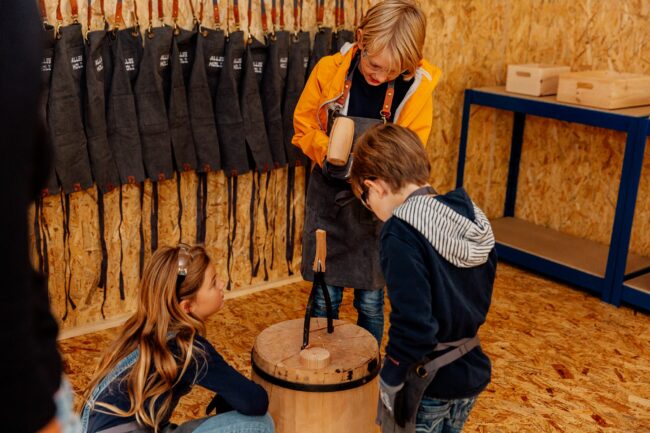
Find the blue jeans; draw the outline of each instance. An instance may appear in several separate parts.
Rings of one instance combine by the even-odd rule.
[[[416,417],[416,433],[459,433],[461,432],[469,414],[475,403],[477,398],[476,396],[471,398],[450,400],[439,400],[424,396],[420,404]]]
[[[354,306],[358,313],[357,325],[369,331],[376,339],[380,348],[384,329],[384,292],[383,288],[379,290],[366,290],[354,289]],[[339,309],[342,302],[343,294],[343,287],[327,285],[327,288],[331,299],[333,316],[334,320],[339,318]],[[317,290],[315,295],[312,313],[316,317],[326,317],[326,307],[325,300],[321,291]]]
[[[247,416],[235,411],[232,411],[209,417],[195,429],[191,433],[274,433],[274,424],[272,418],[267,414],[263,416]]]

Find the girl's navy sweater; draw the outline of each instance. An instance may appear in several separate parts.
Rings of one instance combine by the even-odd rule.
[[[268,397],[265,389],[246,378],[228,364],[210,343],[203,337],[197,335],[193,346],[203,352],[205,356],[197,354],[178,383],[172,389],[172,405],[165,421],[161,424],[161,428],[166,425],[181,397],[190,392],[192,385],[198,385],[215,392],[235,410],[243,414],[255,416],[264,415],[268,408]],[[98,401],[108,403],[127,411],[130,405],[127,390],[127,382],[122,379],[126,373],[116,378],[108,388],[99,396]],[[100,412],[108,411],[96,405],[89,418],[88,433],[94,433],[118,425],[134,421],[136,417],[121,417]],[[170,349],[174,353],[179,353],[174,344],[170,342]]]

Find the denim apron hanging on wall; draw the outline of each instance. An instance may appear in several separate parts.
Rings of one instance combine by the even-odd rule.
[[[63,237],[64,259],[67,264],[64,278],[65,310],[61,320],[66,321],[68,314],[68,305],[74,310],[76,306],[70,294],[71,274],[69,263],[71,256],[69,239],[70,193],[92,187],[92,179],[83,120],[83,95],[85,67],[84,56],[85,49],[81,26],[77,20],[78,14],[77,1],[70,1],[73,24],[58,28],[48,103],[48,123],[54,151],[55,169],[64,193],[61,197],[61,205],[63,212]],[[56,10],[57,20],[59,25],[63,22],[59,0]]]
[[[260,172],[267,172],[273,166],[273,162],[270,150],[265,126],[259,87],[262,80],[267,54],[267,46],[252,36],[249,28],[249,34],[246,46],[240,96],[240,105],[244,126],[247,148],[252,160],[253,168]],[[248,0],[248,22],[250,27],[252,17],[252,1]]]
[[[248,14],[249,34],[247,39],[240,95],[240,104],[246,137],[246,142],[249,161],[257,173],[253,180],[249,211],[249,257],[251,265],[251,273],[253,277],[257,276],[260,263],[259,256],[255,259],[255,240],[256,210],[259,209],[261,172],[269,172],[273,164],[264,122],[264,116],[260,94],[260,87],[264,72],[267,55],[267,45],[254,38],[250,30],[250,25],[252,21],[252,1],[248,0]],[[260,2],[262,27],[264,32],[268,32],[263,0]]]
[[[293,18],[296,31],[291,37],[287,73],[287,78],[285,84],[282,111],[285,154],[289,165],[287,176],[286,201],[286,229],[285,233],[286,243],[285,256],[289,275],[293,275],[292,271],[296,230],[296,215],[294,203],[295,191],[295,166],[305,166],[305,182],[308,182],[308,174],[311,166],[311,162],[298,147],[292,144],[292,139],[294,134],[293,117],[294,111],[305,84],[306,72],[310,55],[310,34],[301,30],[302,0],[298,8],[298,0],[293,1]]]
[[[311,72],[321,58],[330,54],[332,45],[332,29],[329,27],[322,27],[324,15],[324,0],[316,0],[317,10],[317,27],[318,29],[314,37],[314,41],[312,50],[308,65],[306,78],[308,78]]]
[[[282,102],[287,74],[289,51],[290,35],[288,31],[283,30],[283,23],[279,30],[267,36],[268,46],[268,54],[261,87],[262,104],[267,134],[273,160],[274,167],[280,167],[286,165],[287,161],[284,145],[282,110]],[[272,18],[275,16],[275,0],[273,0]],[[281,6],[281,24],[283,21],[283,0]],[[275,28],[274,17],[272,23]]]
[[[84,42],[81,30],[81,24],[75,23],[58,29],[58,40],[56,44],[48,105],[48,121],[51,132],[52,143],[55,151],[55,169],[59,180],[66,194],[88,188],[92,186],[92,179],[82,115],[82,90],[84,81]]]
[[[219,150],[219,144],[213,106],[215,102],[219,76],[223,68],[225,39],[224,32],[220,30],[214,30],[201,27],[196,40],[196,48],[194,60],[188,87],[188,103],[199,172],[207,172],[219,170],[221,166],[221,160]],[[219,22],[218,11],[218,0],[214,0],[216,2],[215,22]]]
[[[161,181],[172,177],[173,167],[171,141],[166,107],[170,86],[170,69],[169,64],[173,30],[169,25],[146,30],[144,52],[134,90],[141,141],[144,164],[147,175],[152,181]]]
[[[173,28],[166,26],[151,28],[151,21],[145,35],[145,45],[139,71],[134,90],[140,135],[142,146],[142,153],[146,174],[152,181],[152,202],[150,219],[151,231],[151,251],[155,251],[158,246],[158,187],[157,182],[171,178],[174,167],[167,111],[167,104],[171,86],[170,67],[170,57],[173,33]],[[158,0],[158,18],[163,23],[164,17],[162,1]],[[152,0],[149,0],[150,20],[152,13]]]
[[[106,117],[106,106],[108,90],[110,90],[112,66],[110,39],[105,29],[88,32],[87,39],[87,50],[85,114],[86,116],[85,127],[93,177],[98,187],[103,194],[118,186],[120,182],[118,170],[108,143]]]
[[[124,29],[114,28],[109,35],[113,40],[111,45],[113,52],[113,71],[107,111],[107,123],[108,141],[116,162],[121,184],[135,184],[144,181],[145,175],[134,92],[134,88],[143,54],[142,38],[138,26]],[[118,0],[120,6],[123,0]]]
[[[48,142],[42,147],[50,151],[51,147],[49,131],[47,127],[47,110],[52,71],[54,52],[54,48],[56,41],[54,27],[49,24],[45,7],[44,0],[40,0],[39,5],[42,17],[43,28],[42,35],[42,43],[43,55],[41,63],[41,91],[38,108],[39,114],[39,119],[43,133],[43,140]],[[44,226],[43,203],[43,198],[49,194],[59,194],[60,188],[56,176],[55,171],[49,163],[49,168],[48,173],[42,175],[47,177],[45,187],[41,192],[40,197],[35,200],[34,232],[35,238],[35,242],[38,258],[38,270],[46,276],[49,274],[49,265],[48,256],[47,237],[43,230]]]
[[[196,32],[182,29],[176,25],[178,14],[178,0],[172,0],[172,18],[174,22],[174,34],[172,42],[170,72],[171,88],[168,97],[168,116],[172,147],[177,172],[196,170],[197,162],[190,122],[187,100],[186,86],[189,82],[195,52]],[[176,178],[180,181],[180,176]]]
[[[225,44],[224,67],[220,74],[215,105],[215,109],[222,167],[227,178],[228,198],[228,247],[227,260],[228,280],[226,289],[230,291],[232,282],[230,276],[233,257],[233,246],[237,231],[237,222],[236,213],[237,209],[238,175],[246,173],[250,170],[246,146],[244,125],[240,107],[239,91],[242,79],[243,60],[245,48],[243,31],[239,30],[240,26],[238,0],[234,0],[232,9],[236,30],[229,33]]]
[[[345,44],[354,42],[354,33],[351,31],[343,28],[345,25],[345,0],[336,0],[335,14],[336,30],[332,36],[332,54],[338,53]]]
[[[216,117],[222,167],[227,176],[236,176],[250,171],[246,149],[245,134],[239,100],[239,91],[242,72],[244,51],[244,31],[238,30],[233,32],[226,38],[224,68],[220,75],[215,106]]]
[[[143,55],[143,43],[139,25],[127,28],[123,18],[123,0],[117,0],[115,5],[114,28],[110,30],[111,46],[113,57],[113,68],[106,115],[108,142],[116,163],[122,185],[139,185],[140,193],[140,203],[141,209],[143,203],[145,174],[134,92],[135,85]],[[120,299],[125,300],[125,291],[122,265],[123,261],[121,232],[119,232],[120,248],[120,258],[119,287]],[[143,217],[140,221],[140,259],[139,268],[142,273],[144,262],[144,248]],[[122,196],[122,188],[120,188],[120,225],[123,219]]]
[[[220,23],[218,0],[213,0],[213,17],[217,30],[209,29],[200,26],[203,19],[203,1],[200,6],[199,25],[199,31],[196,42],[195,56],[188,88],[188,104],[195,148],[197,157],[198,173],[196,223],[196,243],[205,243],[206,235],[208,187],[208,172],[215,171],[221,169],[221,161],[214,109],[219,78],[224,62],[225,36],[223,31],[219,29]]]
[[[100,276],[97,284],[99,288],[103,289],[103,299],[100,311],[104,319],[104,309],[107,293],[106,281],[107,277],[108,254],[104,233],[105,229],[104,216],[104,193],[119,187],[120,181],[118,169],[108,142],[106,116],[106,111],[111,81],[112,66],[111,39],[106,29],[91,31],[87,32],[85,113],[86,117],[85,125],[92,172],[98,191],[97,201],[98,205],[98,223],[102,257],[100,265]],[[89,27],[92,21],[92,1],[88,0],[87,21]],[[102,18],[104,20],[104,12],[102,3]]]
[[[48,125],[48,105],[54,59],[54,55],[56,39],[54,27],[46,22],[47,17],[43,8],[43,57],[41,67],[41,75],[42,91],[39,109],[43,125]],[[60,188],[54,167],[52,167],[48,176],[46,188],[42,191],[41,195],[45,196],[49,194],[59,194]],[[48,129],[46,136],[48,140],[51,140],[50,130]]]

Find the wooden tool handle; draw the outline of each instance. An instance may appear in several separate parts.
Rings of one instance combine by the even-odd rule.
[[[317,229],[315,234],[316,238],[316,249],[315,256],[313,264],[313,268],[314,272],[326,272],[326,258],[327,254],[326,239],[326,231],[321,229]]]
[[[353,144],[355,125],[353,120],[344,116],[337,116],[334,120],[330,133],[327,155],[327,161],[331,164],[338,166],[343,166],[347,164]]]

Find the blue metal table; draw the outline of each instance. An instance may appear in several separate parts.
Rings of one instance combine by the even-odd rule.
[[[497,243],[499,258],[594,292],[603,300],[618,306],[622,301],[650,310],[650,258],[628,253],[633,219],[647,136],[650,132],[649,127],[650,106],[613,110],[604,110],[557,102],[554,96],[536,97],[507,93],[503,87],[466,89],[463,110],[456,187],[463,185],[471,105],[479,105],[513,112],[514,120],[504,210],[504,217],[492,221]],[[608,246],[575,237],[533,224],[515,217],[515,209],[519,171],[526,115],[531,115],[625,132],[627,136],[611,238]]]

